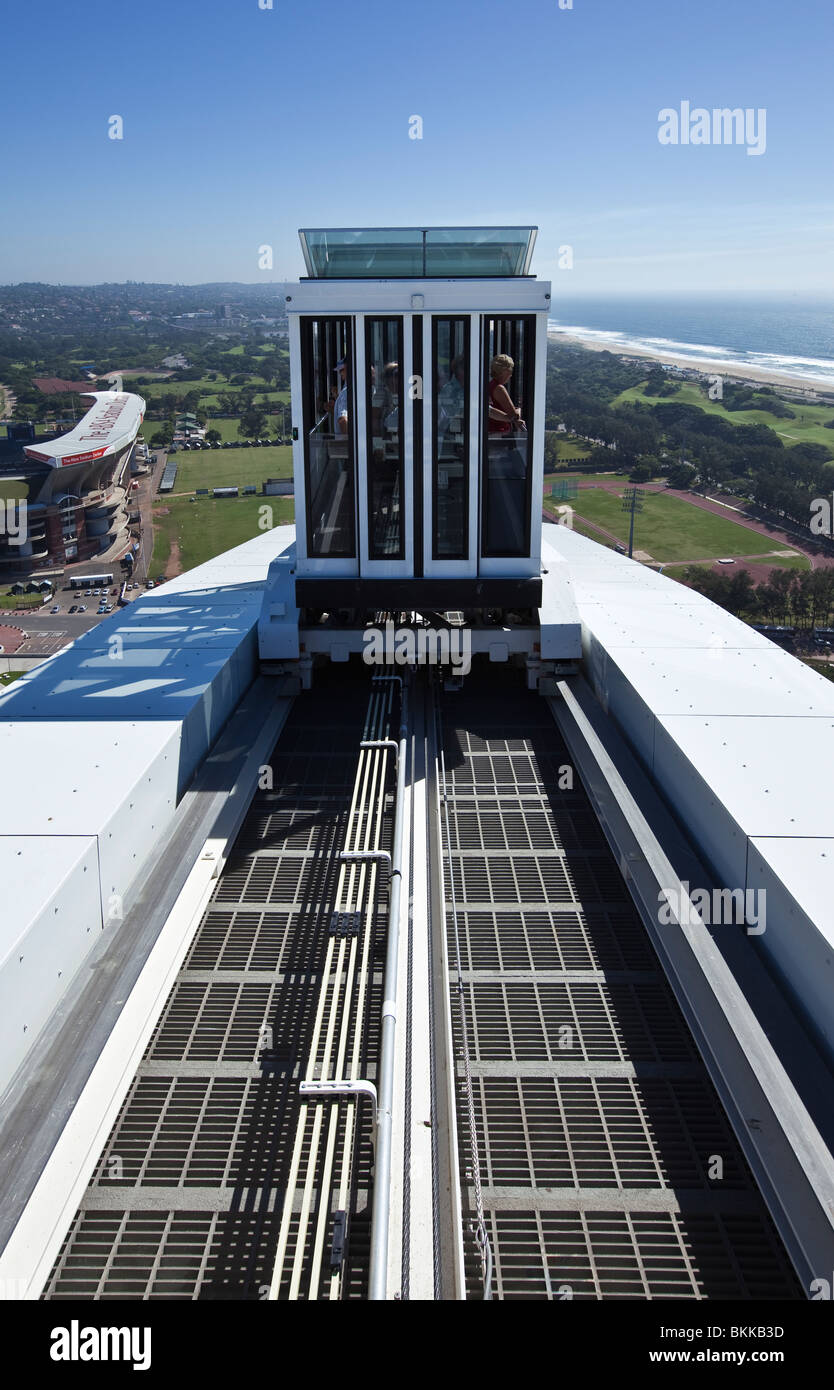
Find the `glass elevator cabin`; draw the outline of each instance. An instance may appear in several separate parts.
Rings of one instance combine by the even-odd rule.
[[[296,518],[295,601],[304,622],[321,613],[424,612],[511,610],[533,615],[541,602],[541,537],[546,349],[550,286],[529,274],[535,227],[489,228],[308,229],[299,232],[308,275],[288,293]]]

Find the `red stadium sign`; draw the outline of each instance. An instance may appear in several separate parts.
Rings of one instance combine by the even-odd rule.
[[[108,451],[105,447],[94,451],[63,457],[60,461],[62,467],[65,466],[94,460],[101,457]]]

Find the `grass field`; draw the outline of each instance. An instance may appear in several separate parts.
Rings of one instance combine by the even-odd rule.
[[[664,397],[647,396],[642,385],[623,392],[612,404],[619,404],[638,400],[650,404],[657,404],[675,401],[699,407],[708,413],[719,415],[733,424],[765,424],[775,431],[787,446],[801,442],[812,442],[826,445],[834,457],[834,430],[825,429],[826,422],[834,418],[834,406],[797,405],[791,400],[785,401],[796,416],[794,420],[778,418],[762,410],[729,412],[717,401],[710,401],[694,382],[682,384],[674,394]]]
[[[254,484],[259,487],[268,478],[287,478],[292,476],[292,446],[202,451],[183,451],[177,453],[178,467],[174,493],[195,491],[199,487],[210,487]]]
[[[5,500],[19,500],[28,496],[28,484],[22,480],[18,481],[16,480],[0,479],[0,499]]]
[[[282,403],[289,408],[290,391],[283,391],[268,387],[264,384],[255,383],[255,406],[261,406],[264,396],[269,402],[268,412],[276,413],[275,406]],[[200,412],[205,414],[206,410],[220,408],[219,393],[216,389],[200,395]],[[228,389],[234,394],[239,390],[236,386]],[[207,423],[210,427],[211,422],[207,417]],[[280,415],[280,409],[276,412]],[[221,386],[220,391],[224,391]]]
[[[580,460],[589,457],[592,447],[581,441],[575,440],[566,435],[556,434],[556,451],[559,464],[563,461]],[[560,471],[560,467],[554,468],[546,463],[546,472]]]
[[[767,570],[774,568],[781,568],[797,570],[809,570],[811,566],[810,558],[802,554],[797,554],[793,556],[772,556],[765,560],[756,560],[748,562]]]
[[[0,610],[11,610],[23,608],[37,610],[43,606],[44,596],[40,594],[28,593],[13,595],[7,593],[0,595]]]
[[[259,522],[263,514],[259,508],[271,506],[274,525],[289,523],[294,519],[294,507],[292,498],[256,497],[216,499],[202,498],[195,503],[188,498],[169,498],[153,509],[154,547],[149,573],[153,576],[165,574],[174,541],[178,547],[181,570],[188,570],[260,534]]]
[[[644,497],[643,510],[635,520],[635,549],[645,550],[658,562],[692,560],[757,554],[779,548],[776,542],[736,523],[664,493],[647,493]],[[623,510],[620,497],[599,488],[590,488],[580,492],[572,504],[579,515],[606,528],[623,542],[627,542],[630,518]]]
[[[770,556],[760,559],[745,559],[744,563],[753,567],[759,572],[754,577],[758,583],[766,577],[770,570],[776,568],[780,569],[807,570],[811,568],[810,559],[806,556],[798,554],[794,556]],[[724,572],[731,578],[734,572],[733,568],[728,566]],[[675,577],[675,569],[664,571]],[[708,562],[701,567],[710,568],[712,563]]]
[[[205,378],[189,381],[178,381],[171,378],[157,380],[151,384],[135,387],[136,391],[149,401],[156,396],[170,394],[187,394],[195,390],[208,395],[228,389],[228,378],[219,373],[216,381]],[[234,386],[231,390],[238,390]]]

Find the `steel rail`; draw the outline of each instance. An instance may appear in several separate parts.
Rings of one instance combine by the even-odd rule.
[[[394,811],[394,833],[391,870],[386,957],[384,973],[378,1096],[377,1144],[372,1210],[369,1297],[371,1301],[385,1300],[386,1295],[390,1214],[390,1189],[397,1004],[397,983],[400,931],[400,908],[403,860],[403,837],[408,727],[408,686],[402,685],[396,766],[397,776]]]
[[[334,1168],[338,1167],[337,1211],[347,1212],[352,1172],[357,1099],[349,1098],[345,1104],[345,1126],[339,1162],[336,1152],[341,1107],[331,1104],[325,1126],[324,1100],[338,1100],[358,1084],[371,957],[378,868],[387,853],[381,849],[389,759],[394,742],[384,737],[391,718],[392,686],[374,683],[368,705],[338,875],[334,911],[360,914],[362,931],[355,936],[329,939],[303,1084],[305,1098],[300,1106],[269,1297],[276,1300],[284,1277],[291,1226],[299,1190],[301,1198],[288,1294],[291,1301],[303,1297],[302,1287],[307,1273],[307,1298],[317,1299],[321,1282],[326,1236],[334,1214],[332,1200]],[[341,1296],[342,1262],[333,1267],[326,1296],[333,1300]],[[310,1141],[302,1172],[302,1156],[309,1129]],[[351,1037],[350,1061],[345,1075],[346,1058]]]

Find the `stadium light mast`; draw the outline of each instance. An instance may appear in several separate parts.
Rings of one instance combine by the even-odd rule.
[[[644,493],[636,487],[626,488],[623,494],[622,509],[630,513],[630,523],[628,553],[630,559],[633,555],[633,548],[635,513],[642,511]]]

